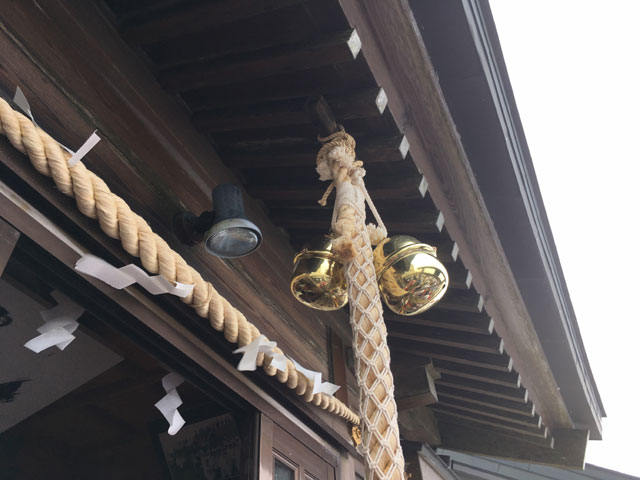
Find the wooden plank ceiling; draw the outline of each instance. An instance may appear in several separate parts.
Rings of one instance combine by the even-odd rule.
[[[361,52],[357,32],[350,27],[337,0],[226,0],[214,2],[106,0],[110,16],[126,42],[156,74],[159,83],[183,103],[198,130],[210,140],[225,163],[235,170],[250,195],[262,201],[273,223],[285,230],[296,250],[308,239],[328,232],[332,210],[316,204],[327,185],[318,181],[314,166],[317,149],[316,132],[303,106],[309,97],[323,94],[339,122],[356,138],[358,157],[364,161],[367,174],[365,182],[391,234],[409,234],[438,247],[438,254],[451,275],[451,289],[433,311],[414,317],[402,317],[386,312],[392,355],[397,366],[433,363],[441,376],[436,382],[438,402],[431,407],[441,423],[493,430],[550,447],[554,441],[531,402],[501,338],[497,334],[469,274],[457,253],[457,247],[448,234],[444,220],[429,196],[427,183],[412,161],[411,149],[398,124],[389,111],[384,91],[377,85]]]

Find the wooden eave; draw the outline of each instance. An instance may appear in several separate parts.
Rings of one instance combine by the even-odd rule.
[[[487,2],[478,0],[443,2],[429,0],[411,2],[416,21],[438,75],[447,103],[511,268],[563,398],[575,424],[589,429],[591,439],[601,439],[601,420],[605,413],[586,355],[540,192],[523,128],[518,113],[491,12]]]
[[[288,277],[295,248],[310,238],[328,231],[331,212],[315,203],[325,188],[313,170],[317,132],[303,109],[308,97],[323,95],[339,121],[358,141],[358,155],[365,161],[367,186],[391,234],[409,233],[436,246],[452,277],[451,290],[437,307],[426,314],[409,319],[387,315],[392,356],[399,367],[432,363],[442,376],[435,384],[443,393],[433,409],[442,427],[451,424],[451,432],[478,432],[503,442],[521,442],[553,456],[558,442],[573,426],[495,231],[408,6],[407,2],[301,0],[194,2],[171,0],[165,2],[110,0],[103,3],[45,1],[38,6],[19,2],[1,13],[0,43],[7,68],[0,72],[0,84],[6,92],[23,86],[42,126],[66,143],[76,146],[96,127],[105,139],[86,162],[160,234],[262,330],[284,347],[309,357],[310,366],[328,375],[328,359],[320,354],[327,325],[348,342],[347,313],[322,314],[302,307],[288,295]],[[266,244],[254,255],[228,263],[180,245],[170,230],[173,214],[185,208],[198,212],[210,208],[209,189],[223,181],[242,182],[248,196],[247,215],[262,228]],[[98,238],[97,227],[79,216],[71,203],[46,186],[50,184],[14,155],[1,155],[3,164],[41,204],[49,204],[85,236]],[[336,419],[320,411],[312,421],[344,443],[347,432]],[[101,239],[104,253],[127,264],[127,257]],[[443,437],[443,445],[453,448],[461,435]]]

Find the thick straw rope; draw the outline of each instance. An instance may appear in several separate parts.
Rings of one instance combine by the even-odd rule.
[[[404,480],[404,460],[399,438],[393,378],[390,368],[390,354],[386,339],[387,334],[373,259],[371,242],[378,243],[386,234],[386,230],[381,223],[364,186],[362,162],[355,160],[355,140],[342,130],[326,138],[317,156],[317,168],[321,180],[331,180],[336,190],[332,228],[337,237],[334,241],[334,253],[345,263],[349,293],[352,329],[358,381],[360,389],[360,409],[363,424],[362,441],[365,455],[367,480],[389,479]],[[379,224],[366,226],[365,200],[368,202]],[[321,200],[325,202],[331,190],[331,185]]]
[[[84,215],[98,220],[102,229],[108,236],[120,240],[123,247],[130,255],[140,258],[144,269],[153,274],[160,274],[170,281],[194,285],[193,292],[182,300],[195,309],[199,316],[208,318],[214,330],[223,331],[226,339],[243,347],[259,337],[261,332],[223,297],[193,268],[158,235],[154,233],[144,219],[132,211],[123,199],[111,192],[104,181],[86,168],[81,160],[70,168],[67,162],[71,155],[62,149],[59,143],[38,127],[29,119],[13,109],[7,102],[0,98],[0,133],[4,134],[15,148],[28,156],[33,166],[42,174],[52,177],[59,190],[66,195],[75,198],[78,208]],[[334,397],[323,394],[313,394],[313,384],[297,370],[291,360],[287,359],[287,371],[283,372],[270,365],[272,358],[260,354],[258,361],[268,375],[273,376],[310,402],[342,417],[358,426],[360,418],[343,403]],[[276,348],[276,352],[282,354],[281,350]]]

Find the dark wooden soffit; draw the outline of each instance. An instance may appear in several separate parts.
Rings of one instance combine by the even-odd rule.
[[[473,276],[473,282],[485,300],[485,307],[495,323],[496,330],[504,340],[515,367],[521,374],[532,399],[545,423],[553,429],[574,427],[558,389],[533,325],[493,226],[440,89],[438,81],[417,28],[409,5],[406,1],[390,2],[382,0],[342,0],[341,4],[351,24],[357,29],[363,44],[363,52],[377,80],[385,89],[391,110],[410,142],[412,159],[428,179],[432,199],[444,216],[449,233],[458,245],[461,257]]]

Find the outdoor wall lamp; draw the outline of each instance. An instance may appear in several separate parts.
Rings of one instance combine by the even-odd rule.
[[[191,212],[183,212],[176,216],[173,223],[174,231],[182,243],[190,246],[194,246],[202,241],[207,251],[213,255],[224,258],[236,258],[250,254],[258,248],[262,241],[262,235],[260,230],[254,223],[247,219],[245,215],[241,191],[239,187],[233,184],[222,184],[215,187],[212,192],[213,211],[205,211],[199,217]]]

